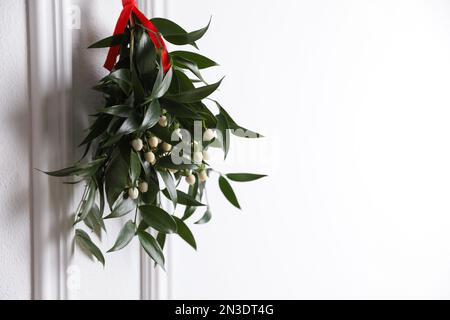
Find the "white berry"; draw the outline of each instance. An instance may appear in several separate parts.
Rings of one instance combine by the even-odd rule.
[[[215,137],[216,139],[216,133],[215,131],[211,129],[207,129],[204,133],[203,138],[204,141],[208,142],[214,139]]]
[[[163,151],[168,152],[170,152],[172,149],[172,145],[168,144],[169,143],[164,142],[161,147]]]
[[[202,182],[206,182],[208,180],[208,176],[206,171],[201,171],[199,174],[199,180]]]
[[[203,153],[201,152],[194,152],[193,158],[195,163],[200,163],[202,162],[204,158],[203,157]]]
[[[134,200],[138,199],[139,195],[139,190],[136,188],[130,188],[128,192],[130,199]]]
[[[166,116],[161,116],[159,121],[159,125],[162,127],[167,127],[168,125],[168,120]]]
[[[190,185],[192,186],[193,185],[196,183],[196,177],[192,174],[190,174],[190,175],[186,177],[186,182]]]
[[[143,149],[144,145],[142,140],[140,139],[136,139],[132,141],[131,144],[133,148],[136,152],[140,152]]]
[[[170,172],[174,174],[178,172],[178,170],[176,169],[169,169],[169,173]]]
[[[147,162],[151,164],[154,164],[156,160],[155,154],[152,152],[149,152],[145,153],[144,157],[146,161]]]
[[[154,149],[158,147],[159,143],[159,139],[157,137],[153,136],[150,138],[149,138],[148,142],[150,147]]]
[[[141,182],[139,185],[139,191],[142,193],[147,193],[148,191],[148,189],[149,187],[147,182]]]

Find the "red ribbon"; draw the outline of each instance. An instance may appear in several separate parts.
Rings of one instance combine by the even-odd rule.
[[[148,33],[153,43],[157,49],[161,49],[161,56],[164,69],[164,72],[167,72],[171,67],[170,63],[170,59],[165,42],[160,35],[157,29],[137,7],[136,0],[122,0],[123,8],[117,23],[114,33],[116,35],[124,33],[131,15],[134,13],[144,27],[148,29]],[[118,45],[110,48],[104,67],[110,71],[112,70],[115,64],[120,51],[120,45]]]

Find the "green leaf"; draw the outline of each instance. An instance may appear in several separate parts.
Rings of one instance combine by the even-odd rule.
[[[156,61],[157,55],[155,47],[149,36],[147,32],[140,28],[137,33],[136,52],[136,65],[140,75],[144,81],[148,80],[151,76],[153,71],[156,67]]]
[[[201,120],[203,119],[202,115],[191,109],[188,105],[174,101],[172,101],[164,98],[160,100],[164,109],[165,108],[169,113],[178,118],[186,119]]]
[[[209,21],[208,25],[204,28],[188,33],[185,30],[175,23],[167,19],[159,18],[155,18],[151,20],[158,30],[164,37],[168,41],[173,44],[180,45],[185,45],[189,44],[197,48],[198,48],[195,42],[202,38],[209,28],[211,21]]]
[[[189,219],[197,210],[197,207],[186,207],[186,208],[183,215],[182,220],[185,221]]]
[[[129,175],[128,171],[129,169],[127,161],[123,158],[120,152],[116,152],[113,156],[110,164],[107,169],[105,173],[105,188],[107,201],[111,209],[118,198],[122,194],[128,183],[128,179]]]
[[[151,95],[152,99],[158,99],[165,95],[169,89],[172,81],[173,74],[173,70],[171,67],[160,82],[156,82]],[[163,71],[163,68],[161,68],[161,71]]]
[[[166,95],[165,99],[166,98],[181,103],[192,103],[200,101],[208,97],[219,88],[223,80],[223,79],[218,82],[214,84],[201,87],[185,91],[178,94],[172,95]]]
[[[217,129],[220,133],[217,139],[221,146],[223,151],[224,151],[224,159],[226,159],[228,155],[229,152],[231,139],[229,130],[228,129],[229,126],[225,117],[221,114],[220,114],[216,116],[217,122]]]
[[[99,116],[95,121],[91,127],[90,130],[89,134],[87,136],[80,145],[81,146],[89,144],[94,140],[102,135],[108,127],[112,118],[112,117],[108,115],[103,115],[105,116]]]
[[[127,41],[128,37],[125,33],[121,33],[101,40],[89,46],[89,49],[97,49],[113,47],[118,45],[123,44]]]
[[[177,203],[181,205],[188,206],[197,207],[202,206],[206,206],[206,205],[198,201],[194,198],[187,194],[179,190],[177,190]],[[165,189],[161,192],[169,199],[171,198],[167,189]]]
[[[172,176],[169,172],[165,171],[158,171],[161,177],[165,184],[173,204],[175,208],[177,204],[177,192],[175,184]]]
[[[206,34],[209,29],[210,25],[211,25],[212,17],[211,17],[206,27],[197,30],[189,33],[186,36],[182,35],[177,35],[172,37],[173,40],[183,42],[187,42],[191,43],[199,40]]]
[[[100,148],[103,149],[108,148],[118,143],[122,138],[124,134],[118,134],[114,135],[111,135],[106,138],[107,139],[102,140],[100,144]]]
[[[139,78],[137,69],[133,64],[132,68],[133,72],[131,74],[132,85],[133,89],[134,105],[138,105],[141,104],[144,99],[145,95],[145,91],[144,84],[147,89],[148,89],[148,85],[153,82],[152,75],[153,74],[150,74],[144,75],[143,82],[142,84]]]
[[[189,187],[189,192],[188,190],[189,195],[190,195],[199,201],[203,201],[203,194],[205,189],[206,183],[207,182],[200,182],[197,178],[195,183],[194,186]],[[195,207],[186,207],[186,209],[182,218],[183,221],[185,221],[191,217],[196,211],[199,208]]]
[[[131,113],[128,118],[124,121],[122,125],[117,132],[118,135],[124,135],[132,133],[137,131],[140,127],[140,123],[138,115],[134,113]]]
[[[166,127],[162,127],[158,124],[148,130],[152,131],[150,132],[152,133],[163,141],[169,143],[169,145],[172,141],[171,140],[171,136],[172,132]]]
[[[200,196],[199,198],[199,181],[200,180],[196,179],[195,184],[190,186],[189,187],[188,191],[188,195],[195,199],[202,200]],[[190,218],[195,212],[197,208],[198,207],[186,207],[182,219],[184,221]]]
[[[144,220],[140,220],[142,221],[140,222],[138,228],[138,232],[141,231],[145,231],[150,227]]]
[[[126,34],[122,33],[123,34],[114,35],[101,40],[95,43],[88,47],[89,49],[94,48],[105,48],[112,47],[118,45],[123,44],[127,41],[127,37],[128,38]]]
[[[86,199],[81,208],[80,212],[79,217],[78,217],[81,221],[85,219],[91,211],[95,203],[96,193],[97,189],[95,183],[92,179],[88,186],[87,195]]]
[[[170,92],[173,94],[177,94],[184,91],[190,90],[195,88],[194,84],[192,82],[189,78],[183,71],[175,69],[173,78],[174,80],[172,83],[172,87]]]
[[[161,248],[164,249],[166,241],[167,235],[168,234],[163,233],[159,232],[161,233],[158,233],[157,237],[157,241]]]
[[[146,129],[154,127],[158,122],[162,113],[160,104],[158,100],[153,100],[147,108],[146,110],[144,119],[141,126],[141,130],[146,130]]]
[[[97,260],[103,264],[104,267],[105,263],[105,260],[103,255],[99,248],[94,244],[88,234],[82,230],[78,229],[75,232],[76,236],[75,237],[77,243],[85,250],[91,255],[97,258]]]
[[[157,75],[154,81],[151,95],[150,100],[153,99],[153,96],[160,87],[164,79],[164,68],[162,68],[160,67],[157,73]],[[162,60],[161,58],[160,65],[162,65]]]
[[[258,180],[262,178],[267,177],[267,175],[263,175],[246,173],[233,173],[229,174],[226,174],[226,177],[231,180],[237,182],[249,182]]]
[[[72,176],[87,177],[95,175],[96,171],[105,163],[105,158],[101,158],[86,164],[79,164],[62,170],[50,172],[43,172],[46,174],[55,177],[65,177]]]
[[[188,163],[190,164],[185,164],[175,165],[172,160],[170,155],[160,158],[157,163],[157,167],[166,169],[183,170],[194,170],[198,169],[198,165],[196,164]]]
[[[123,118],[117,117],[113,117],[110,122],[106,132],[107,137],[103,140],[109,141],[111,137],[112,136],[116,135],[116,134],[125,121],[125,119]],[[133,110],[132,113],[131,112],[130,117],[134,112]]]
[[[220,111],[220,114],[225,118],[228,125],[228,129],[232,129],[232,133],[236,136],[243,138],[260,138],[264,137],[260,134],[247,129],[238,125],[218,102],[214,100],[211,101],[215,102],[218,107]]]
[[[178,68],[186,69],[190,71],[202,82],[206,84],[207,84],[203,77],[197,64],[196,63],[181,57],[174,57],[173,61],[174,61],[175,66],[180,67]]]
[[[128,198],[127,199],[123,199],[119,202],[111,213],[111,214],[104,218],[105,219],[110,219],[123,217],[131,212],[136,209],[136,203],[132,200]]]
[[[158,185],[151,179],[147,178],[147,181],[149,188],[147,192],[143,194],[141,194],[141,200],[146,204],[154,204],[156,200],[156,198],[160,190]],[[149,164],[145,164],[143,165],[147,165]]]
[[[127,118],[129,116],[133,109],[130,106],[126,105],[117,105],[109,107],[103,109],[99,111],[100,113],[107,114],[123,118]]]
[[[108,81],[102,82],[92,88],[95,90],[105,94],[107,96],[119,99],[123,98],[123,91],[119,85],[111,78]]]
[[[140,206],[139,209],[142,217],[145,222],[151,227],[156,230],[160,232],[171,234],[177,232],[177,225],[171,215],[162,209],[158,207],[151,205]]]
[[[185,223],[180,219],[176,217],[174,217],[175,220],[177,224],[177,232],[180,237],[196,250],[197,250],[197,245],[194,237],[191,231]]]
[[[78,166],[73,166],[61,170],[48,172],[42,172],[50,176],[57,177],[82,176],[88,176],[93,174],[92,170],[86,169],[88,168],[83,169]]]
[[[102,216],[101,212],[99,208],[95,203],[88,215],[84,221],[84,222],[88,228],[89,227],[94,233],[100,237],[101,233],[101,229],[102,230],[106,231],[105,225]]]
[[[102,224],[103,222],[103,218],[102,218],[104,213],[105,205],[106,202],[105,199],[104,182],[103,177],[104,172],[100,172],[99,171],[98,176],[100,176],[100,179],[97,178],[96,180],[96,184],[98,188],[99,198],[99,214],[102,220]]]
[[[174,22],[167,19],[161,18],[155,18],[151,20],[152,22],[165,39],[171,43],[178,45],[184,45],[189,44],[193,46],[198,49],[197,45],[195,42],[203,37],[208,30],[211,23],[211,19],[206,27],[189,33],[181,27]]]
[[[146,232],[141,230],[138,230],[138,236],[141,244],[144,249],[150,257],[152,259],[159,265],[164,269],[165,260],[163,252],[160,246],[153,236]]]
[[[79,161],[79,162],[83,161],[89,153],[90,150],[92,145],[92,142],[88,142],[85,146],[83,146],[85,150],[84,151],[82,156]]]
[[[163,36],[173,34],[185,34],[188,32],[187,31],[173,21],[163,18],[152,18],[151,21]]]
[[[185,59],[195,63],[198,67],[200,69],[206,69],[211,67],[218,66],[218,64],[212,60],[204,56],[197,53],[185,51],[173,51],[175,52],[171,52],[171,55],[175,57],[181,57]]]
[[[136,233],[136,226],[132,220],[128,221],[120,232],[116,241],[113,247],[107,252],[111,252],[118,251],[124,248],[131,242],[134,237]]]
[[[200,114],[200,116],[204,119],[205,123],[205,125],[209,128],[215,128],[217,125],[217,120],[215,116],[203,102],[199,102],[195,103],[189,104],[189,107],[196,112]]]
[[[219,179],[219,185],[222,192],[229,202],[235,206],[236,208],[241,209],[240,205],[234,192],[234,191],[228,181],[222,176]]]
[[[130,154],[130,176],[132,183],[134,183],[139,179],[141,172],[141,163],[139,157],[139,156],[133,149]]]
[[[209,208],[208,208],[204,215],[200,220],[195,223],[195,224],[199,225],[204,224],[208,224],[206,223],[210,222],[211,218],[212,218],[212,214]]]
[[[129,95],[131,91],[132,87],[131,74],[129,69],[119,69],[112,72],[109,77],[111,78],[113,82],[117,84],[126,95]]]

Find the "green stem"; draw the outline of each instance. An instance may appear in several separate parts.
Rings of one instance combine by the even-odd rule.
[[[132,14],[130,18],[131,37],[130,42],[130,71],[131,73],[134,68],[133,67],[134,59],[134,55],[135,37],[135,24],[134,15]]]
[[[138,210],[138,206],[136,206],[135,214],[134,223],[136,226],[137,224],[137,220]]]
[[[158,32],[153,31],[147,28],[143,25],[142,24],[138,24],[139,26],[148,32],[149,32],[155,35],[157,40],[160,47],[163,47],[163,43],[160,40],[160,36],[162,35]]]
[[[85,186],[81,201],[80,202],[77,208],[75,218],[77,221],[78,217],[78,216],[82,208],[82,206],[84,202],[87,195],[88,187],[89,187],[89,183],[88,182]]]

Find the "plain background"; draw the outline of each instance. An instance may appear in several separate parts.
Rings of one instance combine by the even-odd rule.
[[[213,15],[211,30],[199,43],[202,53],[218,61],[222,67],[206,72],[206,79],[212,82],[227,75],[217,97],[241,125],[263,133],[267,138],[258,141],[236,140],[226,166],[217,161],[218,168],[226,172],[255,172],[269,174],[269,178],[258,182],[234,185],[244,210],[240,212],[232,208],[221,195],[213,177],[208,192],[214,216],[210,225],[193,227],[199,246],[197,254],[178,238],[172,241],[169,266],[171,297],[177,299],[340,298],[450,298],[450,152],[447,144],[450,133],[450,5],[449,1],[389,0],[313,0],[226,0],[168,0],[168,16],[190,30],[203,27]],[[1,115],[0,202],[0,298],[29,298],[31,294],[31,271],[29,191],[27,125],[26,14],[24,0],[2,0],[0,4],[1,21],[0,44],[3,53],[0,91]],[[100,69],[106,52],[86,52],[88,44],[111,33],[121,5],[108,0],[78,0],[82,13],[82,29],[74,32],[74,77],[75,107],[93,110],[101,99],[88,89],[105,73]],[[75,260],[82,273],[82,286],[76,296],[84,298],[137,298],[139,287],[137,246],[132,246],[117,256],[113,256],[106,271],[78,255]],[[112,227],[104,248],[116,237],[116,230]],[[81,113],[74,123],[86,126]]]
[[[194,254],[182,243],[176,243],[172,258],[173,277],[172,291],[175,298],[450,298],[449,276],[450,264],[450,151],[447,144],[450,133],[450,3],[446,1],[342,1],[267,1],[239,1],[179,0],[169,2],[169,17],[191,28],[203,26],[213,13],[212,31],[199,44],[206,54],[218,60],[224,66],[216,73],[228,75],[219,95],[224,104],[242,125],[261,131],[269,138],[260,142],[240,141],[225,170],[262,172],[271,175],[267,180],[235,187],[244,208],[243,213],[237,212],[224,201],[214,185],[209,193],[215,216],[210,226],[195,228],[199,244],[199,254]]]

